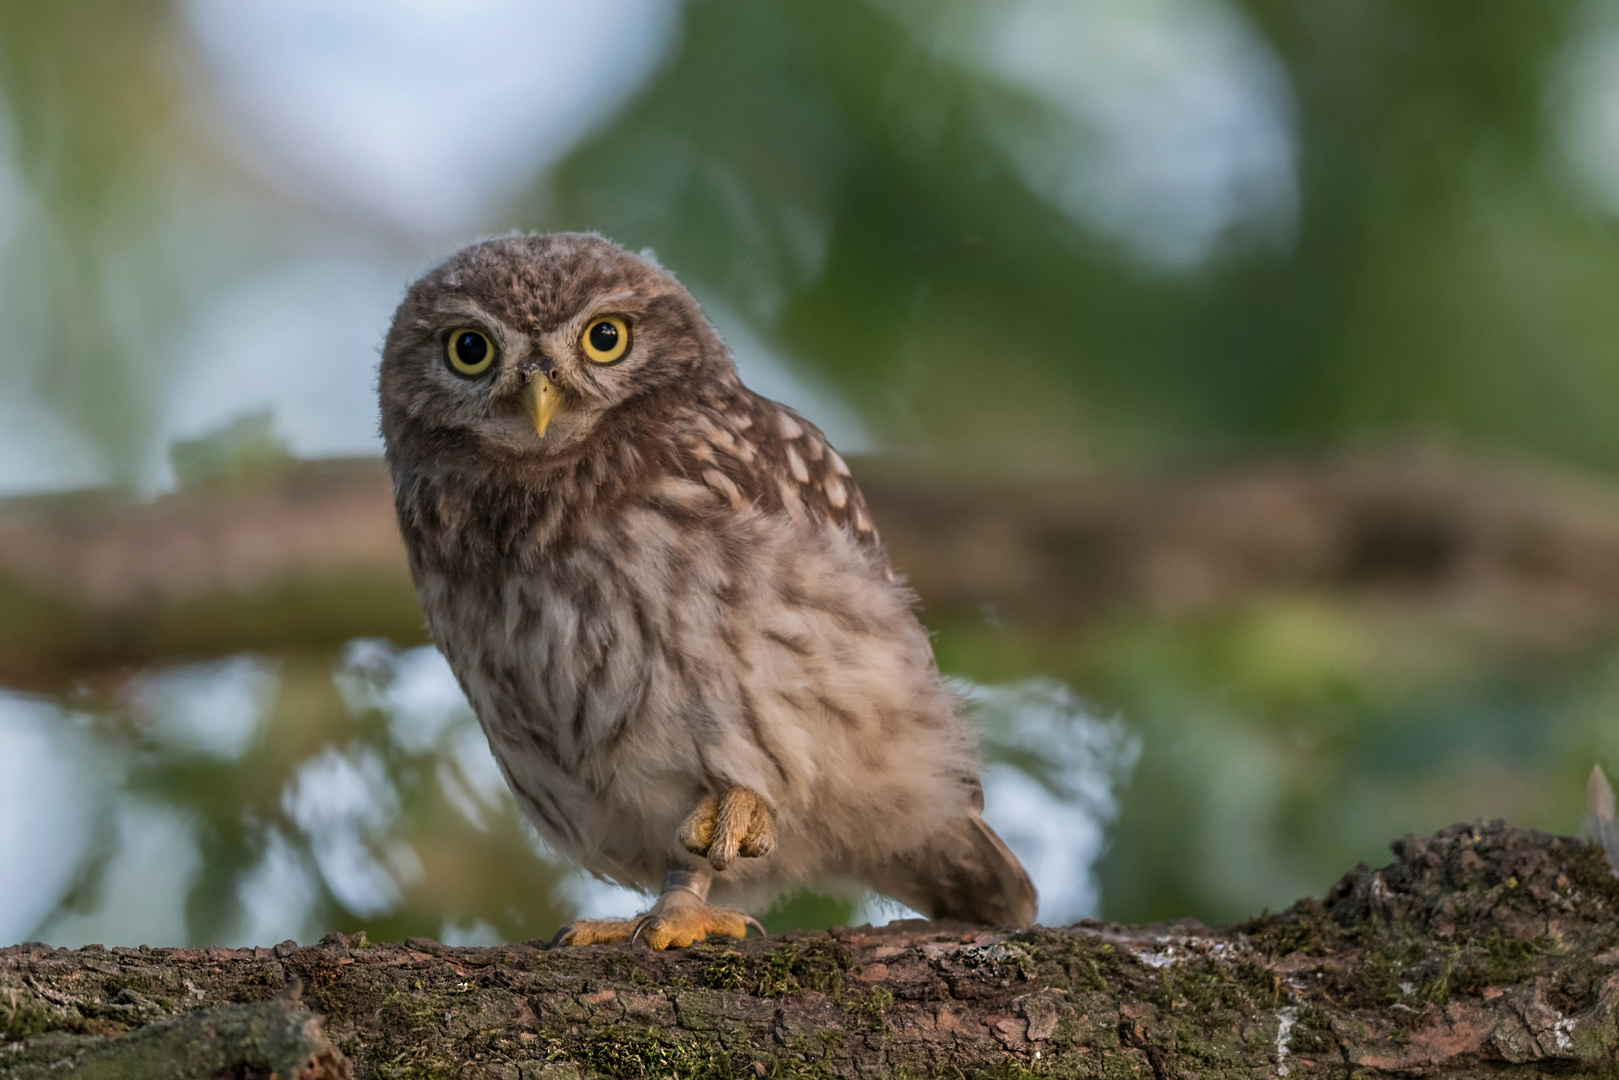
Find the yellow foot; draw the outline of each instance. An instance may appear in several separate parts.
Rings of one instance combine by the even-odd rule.
[[[601,920],[585,919],[576,921],[561,928],[552,940],[551,945],[591,945],[624,942],[632,939],[639,919],[623,919]]]
[[[723,871],[740,855],[744,857],[762,857],[772,850],[774,842],[770,812],[762,797],[744,787],[730,787],[718,796],[712,793],[704,794],[679,827],[678,838],[687,851],[707,858],[715,870]]]
[[[749,925],[764,933],[762,926],[756,920],[742,912],[729,909],[692,905],[675,907],[662,912],[653,911],[636,919],[610,920],[579,920],[562,928],[553,940],[552,945],[592,945],[638,941],[655,950],[683,948],[712,936],[745,939]]]
[[[745,913],[730,909],[694,905],[678,907],[659,913],[649,913],[641,918],[632,937],[659,951],[671,948],[683,948],[712,936],[744,939],[750,925],[764,932],[759,923]]]

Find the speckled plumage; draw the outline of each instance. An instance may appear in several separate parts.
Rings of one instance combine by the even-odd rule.
[[[930,914],[1006,924],[1032,921],[1035,895],[1021,867],[983,822],[973,739],[937,669],[908,591],[896,583],[850,470],[811,423],[742,386],[725,347],[684,288],[656,263],[587,234],[554,234],[499,239],[468,247],[415,283],[398,311],[385,345],[380,387],[383,426],[401,530],[430,628],[472,703],[517,800],[550,842],[593,872],[630,886],[654,890],[671,869],[699,876],[722,900],[754,904],[799,883],[838,878],[875,888]],[[768,853],[712,870],[676,836],[699,799],[740,787],[760,796],[775,843]],[[478,379],[455,374],[443,359],[447,334],[463,326],[486,334],[499,355]],[[630,348],[617,364],[593,365],[579,347],[587,322],[609,313],[628,323]],[[549,377],[565,405],[541,437],[519,402],[524,385]]]

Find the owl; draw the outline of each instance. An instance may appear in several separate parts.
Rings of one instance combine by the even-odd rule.
[[[382,425],[401,532],[428,627],[473,707],[515,799],[548,842],[596,876],[658,896],[640,919],[581,919],[558,932],[559,944],[639,941],[659,950],[713,937],[743,937],[754,920],[743,911],[808,882],[838,882],[883,893],[930,916],[1005,926],[1029,925],[1036,915],[1036,891],[1016,858],[983,820],[975,743],[960,700],[941,678],[911,593],[896,580],[849,467],[810,421],[744,387],[726,347],[686,289],[648,253],[634,254],[592,234],[511,235],[466,247],[414,283],[397,311],[384,345],[379,384]]]

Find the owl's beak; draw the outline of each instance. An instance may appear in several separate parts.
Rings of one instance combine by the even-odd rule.
[[[538,434],[543,437],[552,418],[562,407],[562,394],[558,388],[546,374],[541,373],[531,378],[522,391],[521,400],[524,410],[531,416]]]

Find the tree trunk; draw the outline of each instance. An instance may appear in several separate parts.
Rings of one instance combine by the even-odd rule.
[[[1396,842],[1397,861],[1375,872],[1359,866],[1324,897],[1233,926],[1208,929],[1192,922],[1137,927],[1097,924],[1009,933],[917,922],[789,935],[661,953],[619,946],[548,949],[537,943],[488,948],[450,948],[414,938],[398,946],[331,934],[318,945],[235,950],[14,947],[0,951],[0,1076],[338,1077],[529,1077],[1052,1076],[1056,1077],[1451,1076],[1612,1076],[1619,1057],[1619,883],[1594,845],[1491,823]]]

